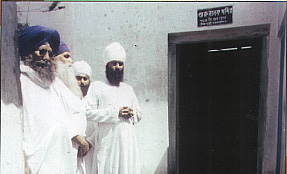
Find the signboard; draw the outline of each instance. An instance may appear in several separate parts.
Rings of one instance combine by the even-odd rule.
[[[215,8],[198,10],[197,14],[198,20],[198,27],[211,26],[216,25],[231,24],[232,22],[233,7],[231,6],[226,6],[224,7],[219,7]]]

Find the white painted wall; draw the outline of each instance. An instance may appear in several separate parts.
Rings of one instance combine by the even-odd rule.
[[[1,101],[1,171],[0,173],[7,174],[17,173],[20,174],[24,174],[24,159],[22,147],[22,125],[20,117],[20,109],[18,108],[13,104],[12,103],[8,104],[4,103],[2,99]]]
[[[65,9],[51,12],[39,12],[39,10],[47,10],[51,2],[42,3],[38,2],[18,2],[18,19],[20,23],[24,23],[28,20],[29,25],[42,25],[54,28],[58,30],[62,39],[69,45],[74,60],[86,60],[92,67],[93,72],[92,79],[96,80],[104,78],[104,66],[102,60],[102,52],[105,46],[114,41],[120,42],[127,51],[127,61],[125,67],[125,78],[126,82],[133,86],[138,98],[144,113],[144,119],[138,126],[138,137],[142,159],[144,166],[144,173],[166,173],[167,169],[167,160],[166,153],[168,146],[168,115],[167,111],[168,97],[168,33],[208,30],[214,29],[253,25],[271,23],[271,28],[269,50],[269,56],[268,67],[273,70],[269,72],[267,106],[268,117],[271,118],[267,123],[267,127],[272,126],[277,117],[278,94],[279,74],[280,40],[277,36],[278,31],[282,18],[282,10],[284,14],[286,7],[285,2],[194,2],[139,2],[135,3],[120,2],[116,3],[112,2],[61,2],[59,6],[65,6]],[[228,6],[233,5],[233,24],[197,28],[197,10],[215,7]],[[275,142],[277,133],[275,132],[269,135],[269,140]],[[274,164],[266,164],[266,171],[272,171]],[[273,153],[272,147],[269,154],[271,158],[276,158],[276,153]],[[30,12],[19,12],[28,10],[29,7]]]

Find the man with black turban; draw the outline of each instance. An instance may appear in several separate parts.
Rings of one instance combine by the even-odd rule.
[[[75,100],[76,96],[72,93],[62,81],[55,76],[56,66],[54,58],[54,53],[58,51],[60,40],[59,33],[55,30],[41,26],[32,26],[21,31],[18,36],[19,46],[19,52],[22,60],[20,67],[21,73],[20,77],[21,83],[23,106],[22,110],[24,125],[24,134],[23,147],[26,163],[26,172],[28,168],[30,174],[47,174],[51,173],[56,174],[72,174],[76,173],[77,163],[77,154],[76,143],[71,139],[81,134],[81,130],[77,124],[78,120],[81,118],[85,111],[84,109],[79,110],[81,104],[80,100]]]

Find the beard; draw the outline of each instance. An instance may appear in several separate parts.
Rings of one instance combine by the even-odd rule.
[[[44,60],[46,61],[40,60],[42,61],[33,61],[30,63],[30,67],[36,71],[39,74],[40,78],[46,81],[47,80],[51,82],[53,82],[55,79],[55,72],[57,67],[56,66],[55,62],[50,60]]]
[[[80,87],[84,98],[87,94],[88,88],[89,88],[89,84],[87,85],[85,85],[81,84]]]
[[[107,65],[106,67],[106,77],[110,83],[111,85],[115,86],[119,86],[120,82],[124,81],[123,80],[124,70],[123,68],[121,71],[117,69],[116,70],[112,70],[114,69],[108,67]]]
[[[77,97],[82,98],[83,95],[79,85],[75,77],[74,70],[70,63],[63,63],[60,61],[56,61],[57,63],[57,68],[56,75],[59,79],[63,81],[66,86],[75,94],[73,95],[79,96]]]

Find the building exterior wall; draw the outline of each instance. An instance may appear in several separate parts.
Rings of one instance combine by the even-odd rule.
[[[281,37],[283,45],[281,47],[281,52],[283,49],[283,53],[281,53],[281,61],[283,61],[284,62],[283,67],[283,75],[282,84],[281,84],[283,88],[282,91],[282,104],[281,102],[282,110],[281,112],[282,116],[282,136],[281,134],[282,139],[281,150],[282,150],[281,155],[282,153],[281,157],[280,172],[286,173],[287,170],[286,169],[286,145],[286,116],[287,118],[286,107],[286,22],[287,24],[286,17],[286,12],[285,10],[285,15],[282,9],[285,7],[281,7],[279,14],[282,14],[279,16],[282,16],[281,23],[281,28],[283,33],[278,32],[280,33],[277,34]],[[282,69],[282,64],[281,67]]]
[[[20,114],[21,102],[21,98],[19,76],[19,64],[16,44],[17,28],[17,16],[16,11],[17,7],[15,2],[9,2],[2,6],[2,17],[1,46],[2,50],[1,51],[1,173],[24,173],[24,160],[22,146],[22,122]]]
[[[284,2],[204,2],[135,2],[131,3],[125,2],[60,2],[57,6],[65,6],[64,9],[47,12],[48,8],[53,2],[17,2],[18,18],[18,23],[26,23],[26,20],[30,26],[35,25],[44,25],[58,30],[62,38],[70,48],[74,61],[81,60],[87,61],[92,67],[93,72],[92,81],[105,78],[104,67],[102,60],[102,52],[107,45],[114,41],[120,42],[127,51],[127,61],[125,65],[125,81],[133,87],[138,98],[144,114],[144,118],[137,128],[138,138],[143,166],[143,173],[167,173],[167,167],[168,129],[168,114],[167,110],[168,100],[168,33],[186,32],[228,28],[235,27],[263,24],[270,24],[270,33],[268,47],[268,80],[267,103],[267,116],[266,129],[277,126],[280,55],[280,39],[277,35],[286,7]],[[233,6],[233,24],[205,27],[197,27],[197,10],[223,6]],[[276,151],[277,131],[266,134],[266,141],[275,142],[268,149],[270,150],[265,154],[270,158],[276,158]],[[264,164],[264,172],[270,172],[275,171],[276,164],[269,164]]]
[[[282,139],[285,139],[285,145],[283,144],[284,147],[283,148],[285,149],[285,153],[282,162],[283,160],[284,164],[282,164],[282,168],[284,168],[283,171],[285,168],[285,174],[287,170],[287,160],[286,162],[287,153],[286,148],[287,150],[287,146],[286,129],[287,112],[286,97],[286,46],[285,46],[284,61],[285,62],[284,67],[284,71],[283,75],[284,73],[283,88],[283,113],[284,125],[282,125],[283,127],[283,131],[284,129],[283,134],[284,138]],[[285,36],[285,45],[286,45],[286,34]],[[285,30],[286,32],[286,27]]]

